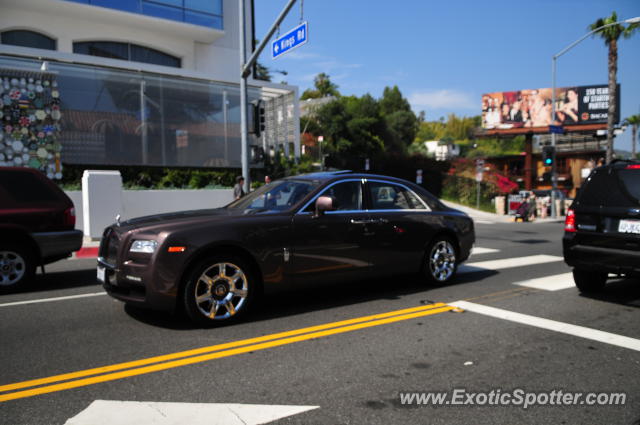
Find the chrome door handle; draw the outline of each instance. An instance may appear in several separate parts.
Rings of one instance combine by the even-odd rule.
[[[350,220],[351,224],[371,224],[373,221],[371,219],[367,219],[361,220],[352,219]]]

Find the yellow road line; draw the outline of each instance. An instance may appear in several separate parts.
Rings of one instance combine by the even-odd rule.
[[[10,384],[0,387],[1,392],[40,385],[130,368],[134,369],[56,384],[23,391],[14,392],[0,395],[0,402],[42,394],[129,377],[239,354],[278,346],[306,340],[414,318],[448,311],[454,308],[442,303],[438,303],[429,305],[400,310],[316,326],[217,345],[134,361],[39,379]],[[206,355],[184,358],[203,353],[211,353]],[[163,363],[155,364],[162,361],[171,360],[182,359]],[[143,367],[135,366],[154,365]]]

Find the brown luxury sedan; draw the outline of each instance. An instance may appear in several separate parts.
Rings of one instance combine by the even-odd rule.
[[[226,322],[242,315],[261,291],[286,286],[360,279],[368,277],[422,272],[428,281],[443,283],[451,280],[459,264],[468,258],[475,239],[473,220],[464,213],[447,207],[423,188],[404,180],[383,176],[351,173],[342,171],[300,175],[273,182],[222,208],[181,212],[137,218],[111,225],[105,230],[100,246],[97,274],[109,294],[125,303],[170,311],[182,308],[192,320],[203,323]]]

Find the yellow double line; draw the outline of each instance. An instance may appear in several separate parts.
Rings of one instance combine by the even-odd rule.
[[[0,398],[0,402],[23,398],[136,376],[249,352],[266,349],[298,342],[357,330],[450,311],[455,308],[442,303],[436,303],[428,305],[399,310],[294,330],[195,349],[159,356],[111,365],[0,386]]]

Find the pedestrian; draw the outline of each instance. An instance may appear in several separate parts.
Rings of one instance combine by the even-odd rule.
[[[265,175],[264,179],[264,183],[267,184],[271,183],[272,180],[271,179],[269,175]]]
[[[243,176],[237,176],[236,179],[236,184],[233,189],[234,200],[236,200],[244,196],[245,195],[244,188],[244,184],[245,180]]]

